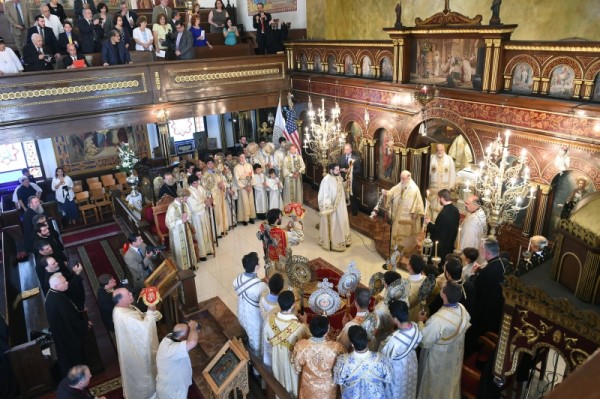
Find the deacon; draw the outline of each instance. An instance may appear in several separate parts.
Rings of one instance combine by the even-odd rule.
[[[200,184],[200,178],[196,175],[190,175],[187,179],[188,189],[190,192],[190,196],[187,201],[190,213],[190,219],[195,230],[194,234],[198,249],[200,261],[207,261],[207,254],[214,254],[213,243],[212,222],[209,218],[209,207],[212,205],[211,200],[204,188]]]
[[[392,251],[397,246],[406,254],[412,252],[417,246],[417,234],[421,229],[420,217],[424,214],[424,209],[422,197],[418,187],[412,179],[409,171],[405,170],[400,173],[401,182],[393,187],[389,191],[383,190],[382,192],[386,197],[386,202],[389,208],[389,213],[392,221],[391,246]]]
[[[340,343],[327,340],[327,334],[329,331],[329,322],[326,316],[315,316],[310,323],[311,338],[299,340],[294,347],[292,355],[292,363],[294,371],[300,375],[299,399],[310,399],[314,398],[325,399],[336,399],[337,393],[337,386],[333,382],[333,369],[337,356],[346,352]]]
[[[291,144],[289,147],[289,152],[285,157],[283,163],[282,176],[283,174],[284,186],[283,195],[284,205],[292,202],[303,203],[303,189],[302,176],[305,171],[305,164],[295,145]]]
[[[191,194],[188,189],[182,189],[181,193],[181,197],[177,197],[169,206],[166,213],[165,222],[169,230],[170,249],[177,265],[180,270],[196,269],[196,262],[197,262],[192,233],[190,227],[190,215],[186,203]]]
[[[389,305],[389,310],[397,329],[382,345],[380,349],[380,354],[388,359],[392,369],[392,375],[394,375],[387,387],[387,398],[416,399],[417,390],[418,368],[416,349],[422,339],[422,334],[416,323],[409,321],[409,314],[406,302],[393,300]]]
[[[276,271],[285,271],[285,262],[291,253],[290,245],[288,237],[289,232],[281,228],[282,218],[282,213],[280,209],[270,209],[267,214],[267,222],[263,222],[260,227],[261,234],[265,234],[267,228],[266,223],[268,223],[269,236],[270,236],[272,242],[267,242],[263,241],[263,245],[266,246],[266,253],[268,258]]]
[[[421,286],[426,278],[423,274],[423,271],[425,267],[425,262],[420,254],[414,254],[409,257],[408,268],[409,275],[408,280],[410,285],[410,289],[408,294],[409,316],[410,321],[417,321],[420,306],[418,295]]]
[[[280,310],[277,300],[278,296],[284,288],[284,277],[279,273],[275,273],[268,279],[269,292],[263,292],[263,293],[260,299],[259,306],[262,318],[263,324],[267,321],[272,314],[277,314]],[[262,347],[263,362],[271,371],[272,361],[271,346],[267,344],[263,340]]]
[[[464,250],[466,248],[474,248],[479,249],[483,240],[486,236],[487,232],[487,221],[485,212],[482,208],[481,200],[475,195],[471,195],[464,201],[467,214],[460,228],[459,241],[460,241],[458,246],[460,250]],[[483,261],[482,253],[480,253],[477,262],[481,264]]]
[[[340,176],[340,170],[338,164],[332,163],[328,165],[328,174],[323,179],[320,184],[318,196],[318,203],[321,217],[319,232],[319,243],[325,250],[344,251],[351,245],[351,234],[342,180]]]
[[[257,356],[261,356],[261,349],[263,322],[259,306],[261,295],[270,290],[265,282],[258,278],[257,274],[260,266],[257,252],[251,252],[242,257],[242,264],[245,272],[238,275],[233,284],[234,289],[238,297],[238,318],[248,337],[250,350]]]
[[[447,189],[441,189],[437,194],[437,202],[443,206],[433,224],[429,215],[425,215],[424,222],[427,227],[427,231],[430,235],[431,240],[435,243],[437,255],[440,259],[445,259],[446,254],[452,253],[458,232],[458,228],[460,221],[460,214],[458,209],[453,203],[450,196],[450,191]]]
[[[338,163],[340,166],[341,175],[345,182],[345,188],[347,193],[349,193],[352,215],[356,216],[358,212],[358,200],[355,195],[358,190],[358,183],[357,178],[362,172],[360,157],[353,153],[352,144],[346,143],[344,146],[344,153],[339,158]],[[349,175],[350,171],[352,175]]]
[[[446,152],[444,144],[436,144],[436,153],[431,155],[430,160],[429,195],[431,218],[434,222],[442,208],[442,207],[437,198],[438,191],[443,189],[452,190],[454,189],[456,181],[455,162]]]
[[[310,333],[305,323],[306,315],[300,316],[300,318],[294,314],[295,308],[295,298],[293,292],[289,291],[285,291],[278,295],[278,301],[281,311],[276,314],[272,314],[265,324],[263,335],[265,341],[271,346],[273,375],[295,399],[298,397],[298,376],[293,370],[291,361],[294,345],[300,340],[310,337]]]
[[[124,398],[151,399],[156,398],[156,354],[159,346],[156,326],[156,322],[162,317],[154,305],[149,305],[147,312],[143,313],[133,305],[134,299],[132,294],[127,288],[118,288],[113,293],[113,301],[115,305],[113,312],[113,319],[119,363],[121,373]]]
[[[423,337],[421,344],[422,350],[419,357],[418,398],[437,398],[460,399],[461,395],[460,385],[461,375],[461,366],[463,359],[465,334],[470,325],[470,316],[463,306],[459,303],[462,293],[460,285],[451,281],[447,281],[440,292],[444,306],[429,318],[424,314],[420,312],[418,325]]]
[[[228,206],[226,202],[226,182],[223,176],[216,171],[214,158],[208,158],[206,162],[207,169],[203,172],[201,182],[202,186],[212,198],[214,212],[216,225],[216,232],[219,237],[226,235],[229,228],[229,224],[227,216],[227,212]]]
[[[338,356],[334,369],[334,382],[341,386],[342,399],[387,399],[386,392],[387,386],[392,378],[391,370],[386,359],[378,354],[373,352],[369,351],[368,346],[369,339],[366,331],[360,326],[351,326],[348,333],[354,351],[350,353]]]
[[[187,399],[189,387],[192,383],[192,367],[189,352],[198,345],[198,333],[199,325],[194,319],[185,324],[181,323],[175,325],[172,332],[165,337],[161,342],[158,349],[156,357],[157,369],[157,399]]]
[[[60,371],[62,376],[66,376],[70,368],[77,365],[85,362],[84,347],[84,336],[87,330],[91,325],[85,318],[84,313],[80,311],[66,294],[69,284],[64,276],[59,272],[52,274],[49,280],[50,289],[46,295],[45,308],[49,326],[57,352]]]
[[[237,212],[237,220],[245,226],[249,223],[254,224],[254,218],[256,218],[256,214],[254,202],[254,196],[252,184],[253,176],[253,166],[246,162],[246,156],[243,154],[239,154],[238,163],[234,168],[233,172],[235,185],[238,189]]]

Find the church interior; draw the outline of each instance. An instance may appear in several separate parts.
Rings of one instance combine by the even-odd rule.
[[[461,253],[461,233],[475,194],[484,217],[485,234],[497,242],[504,260],[513,267],[501,280],[502,308],[497,329],[475,338],[479,349],[465,357],[458,376],[461,398],[595,397],[591,386],[600,366],[600,82],[600,2],[571,1],[491,0],[484,2],[389,0],[370,2],[351,0],[265,0],[265,10],[290,28],[284,51],[273,54],[254,54],[260,40],[254,24],[258,0],[227,0],[226,8],[241,33],[236,51],[219,44],[188,61],[157,61],[138,54],[130,65],[8,74],[0,77],[0,227],[2,232],[0,296],[0,370],[7,379],[0,387],[1,398],[54,398],[61,375],[44,305],[46,295],[36,274],[37,253],[28,246],[22,211],[13,196],[21,186],[23,169],[40,188],[43,211],[57,232],[70,266],[81,263],[87,316],[92,325],[85,338],[86,361],[93,376],[89,384],[95,397],[123,398],[124,387],[114,332],[105,328],[96,294],[103,286],[100,275],[111,274],[121,286],[133,280],[123,257],[130,234],[139,235],[150,248],[167,247],[154,257],[145,287],[155,286],[160,294],[158,336],[161,341],[178,323],[199,322],[198,346],[190,351],[192,382],[188,397],[297,398],[252,349],[243,322],[234,280],[244,271],[242,256],[255,251],[260,258],[259,279],[270,277],[268,244],[259,230],[265,220],[237,218],[237,226],[218,230],[214,210],[206,213],[212,242],[193,267],[182,270],[169,226],[169,210],[188,184],[187,165],[205,168],[209,159],[234,171],[242,150],[253,160],[262,138],[279,148],[278,137],[297,137],[305,169],[300,173],[303,237],[283,267],[286,285],[302,298],[297,302],[311,320],[322,312],[329,316],[330,338],[338,336],[347,320],[358,313],[354,293],[342,293],[339,283],[350,275],[355,278],[353,289],[369,287],[373,298],[369,310],[385,299],[384,272],[394,269],[406,282],[412,277],[411,254],[421,254],[445,281],[444,256],[438,256],[438,239],[427,236],[427,211],[438,206],[438,193],[445,188],[461,222],[447,253]],[[323,245],[321,234],[332,219],[322,211],[321,187],[348,143],[359,168],[341,194],[350,233],[340,251]],[[388,197],[407,172],[418,190],[419,214],[408,237],[419,241],[413,248],[394,226],[398,219]],[[74,181],[78,224],[69,225],[52,186],[57,167]],[[334,282],[333,310],[315,306],[312,293],[330,292],[321,281]],[[166,173],[173,173],[180,189],[165,201],[158,193]],[[8,47],[15,47],[4,6],[0,0],[0,33]],[[239,364],[215,383],[216,370],[233,351]],[[198,0],[202,25],[208,27],[214,1]],[[129,8],[149,17],[152,7],[130,0]],[[225,212],[235,220],[243,189]],[[194,3],[169,0],[184,16]],[[452,183],[446,183],[449,166],[440,166],[443,158],[452,163]],[[40,1],[24,0],[35,15]],[[72,17],[73,1],[59,0]],[[283,225],[296,223],[286,210]],[[118,10],[118,1],[109,1],[109,10]],[[135,162],[124,165],[128,153]]]

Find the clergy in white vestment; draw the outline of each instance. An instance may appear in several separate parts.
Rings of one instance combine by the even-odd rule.
[[[230,224],[227,215],[227,211],[228,205],[226,199],[226,189],[227,185],[225,177],[215,169],[215,163],[213,158],[208,158],[206,162],[207,169],[202,173],[201,184],[207,192],[212,198],[213,207],[215,218],[216,228],[216,232],[218,236],[226,235],[229,229]]]
[[[260,297],[259,306],[263,322],[263,326],[267,322],[269,317],[273,314],[277,314],[280,310],[277,300],[279,293],[284,289],[284,277],[279,273],[275,273],[269,277],[268,285],[269,291],[264,291]],[[271,347],[264,339],[264,333],[261,339],[262,339],[262,351],[263,363],[271,370],[272,358]]]
[[[249,339],[249,346],[251,351],[258,357],[262,356],[261,346],[263,321],[259,306],[259,302],[262,294],[269,291],[267,284],[258,278],[257,274],[259,269],[259,260],[257,252],[251,252],[242,257],[242,264],[245,271],[237,276],[233,283],[234,289],[238,297],[238,304],[237,309],[239,322],[246,332]]]
[[[176,198],[168,207],[165,218],[165,222],[169,230],[169,237],[170,245],[169,249],[176,264],[180,270],[196,269],[196,262],[198,261],[194,248],[193,235],[190,228],[190,214],[186,203],[191,194],[188,189],[181,189],[181,196]]]
[[[134,301],[133,295],[125,288],[118,288],[113,293],[113,300],[116,304],[113,310],[113,318],[118,356],[123,389],[123,394],[126,399],[147,399],[156,398],[156,354],[159,346],[156,325],[161,316],[154,306],[150,306],[145,314],[132,305]]]
[[[424,314],[419,313],[419,328],[424,336],[421,343],[422,350],[419,357],[418,398],[437,398],[460,399],[461,366],[463,359],[465,338],[465,334],[470,325],[470,316],[463,305],[459,303],[462,293],[461,285],[449,280],[443,287],[440,293],[444,305],[428,319]]]
[[[235,180],[233,176],[233,172],[229,168],[226,163],[223,164],[222,175],[223,181],[225,184],[225,194],[227,217],[228,223],[231,228],[236,227],[237,223],[237,219],[236,202],[238,195],[237,187],[235,187]]]
[[[245,155],[241,154],[238,159],[238,163],[233,169],[234,183],[237,188],[238,197],[237,200],[237,221],[242,222],[245,226],[249,222],[253,224],[253,220],[256,216],[253,188],[252,189],[253,169],[251,165],[247,163]]]
[[[284,136],[279,138],[279,148],[275,151],[273,156],[274,160],[274,164],[273,166],[276,171],[277,176],[283,181],[282,171],[283,167],[283,163],[286,155],[289,149],[289,144]]]
[[[24,68],[19,59],[11,48],[7,47],[6,46],[3,38],[0,38],[0,76],[6,74],[12,74],[22,72]]]
[[[273,168],[269,170],[269,176],[266,180],[266,186],[268,193],[268,199],[269,209],[284,209],[283,201],[281,193],[282,193],[283,186],[280,180],[276,175],[275,169]]]
[[[158,399],[187,399],[189,387],[192,383],[192,369],[190,357],[188,352],[197,346],[199,325],[195,320],[191,320],[186,324],[176,324],[172,332],[165,337],[161,342],[158,349],[156,357],[157,369],[157,381],[156,383]]]
[[[456,173],[454,160],[446,153],[444,144],[436,144],[436,153],[431,155],[430,160],[429,189],[429,200],[430,204],[431,220],[434,221],[441,210],[442,206],[439,201],[437,194],[440,190],[445,189],[452,191],[454,189],[456,182]]]
[[[294,294],[290,291],[284,291],[278,295],[278,301],[281,311],[276,314],[271,314],[264,326],[264,338],[271,347],[273,375],[293,398],[298,398],[298,376],[293,369],[291,361],[293,349],[297,341],[311,337],[309,330],[305,323],[306,315],[303,316],[301,321],[295,314],[295,299]]]
[[[268,200],[266,186],[266,181],[261,164],[256,164],[253,166],[254,172],[252,183],[253,188],[254,192],[255,204],[256,213],[259,218],[264,219],[265,215],[268,210]]]
[[[482,241],[487,237],[487,220],[485,212],[481,207],[481,200],[475,195],[470,195],[465,201],[465,208],[467,211],[467,215],[460,227],[458,248],[462,250],[469,247],[472,248],[480,249]],[[480,251],[479,257],[476,262],[482,265],[486,262],[483,257],[483,251]]]
[[[392,222],[392,229],[390,247],[393,251],[396,246],[406,254],[412,252],[417,246],[417,235],[421,229],[421,223],[420,219],[424,214],[424,209],[423,202],[419,188],[411,178],[411,173],[405,169],[400,176],[401,182],[390,189],[389,191],[383,190],[383,195],[386,195],[386,202]]]
[[[426,276],[422,274],[425,264],[422,255],[416,254],[410,256],[407,269],[409,273],[408,281],[410,285],[410,290],[408,294],[409,316],[409,320],[416,322],[420,308],[420,303],[418,297],[419,290],[422,284],[425,280]]]
[[[211,205],[211,199],[207,195],[205,190],[200,184],[200,178],[196,175],[190,175],[187,179],[190,196],[187,201],[187,203],[190,213],[190,219],[195,231],[194,233],[200,261],[207,261],[206,254],[214,254],[212,231],[212,222],[209,217],[209,211],[208,206]]]
[[[387,386],[393,377],[387,359],[374,352],[369,351],[368,346],[369,341],[366,331],[360,326],[351,326],[348,333],[354,352],[338,356],[334,369],[334,382],[341,386],[341,395],[342,399],[387,399],[386,392]]]
[[[351,244],[351,234],[345,197],[343,182],[340,175],[339,166],[334,163],[328,165],[328,173],[323,179],[320,184],[318,196],[318,202],[320,214],[319,243],[324,249],[336,251],[345,251]]]
[[[305,171],[305,164],[295,145],[291,144],[289,148],[289,153],[284,157],[283,164],[282,174],[284,181],[284,189],[283,198],[286,205],[292,202],[303,203],[303,189],[302,176]]]
[[[387,338],[380,348],[379,353],[386,357],[390,363],[392,370],[392,374],[396,377],[391,379],[390,383],[387,387],[387,398],[417,399],[418,364],[416,350],[422,339],[422,335],[416,323],[409,321],[409,315],[407,303],[403,301],[392,301],[389,306],[389,310],[397,329],[394,333]]]

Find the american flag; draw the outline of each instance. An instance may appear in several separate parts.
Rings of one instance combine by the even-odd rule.
[[[276,114],[276,117],[274,125],[274,135],[273,139],[276,140],[277,133],[281,132],[288,142],[295,144],[300,154],[302,149],[298,131],[295,121],[296,117],[295,112],[291,108],[286,107],[285,114],[285,122],[284,120],[281,103],[281,99],[280,98]]]

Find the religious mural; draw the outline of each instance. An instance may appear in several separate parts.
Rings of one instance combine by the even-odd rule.
[[[344,59],[344,74],[348,76],[350,76],[354,75],[353,61],[351,56],[349,55],[347,55]]]
[[[569,65],[561,64],[554,69],[551,76],[550,85],[549,95],[557,97],[568,98],[572,97],[574,90],[574,80],[575,74],[573,70]]]
[[[477,71],[478,59],[478,49],[481,45],[480,39],[417,39],[411,55],[411,69],[410,82],[420,84],[433,84],[442,86],[471,89],[478,87],[481,77]]]
[[[105,130],[101,130],[85,133],[66,136],[60,136],[52,138],[58,165],[62,165],[68,173],[81,173],[91,170],[103,170],[115,168],[119,162],[118,149],[121,143],[128,143],[134,150],[139,160],[150,155],[145,124]]]
[[[513,71],[512,80],[512,92],[528,94],[531,94],[533,89],[533,70],[531,66],[527,63],[518,63],[515,67]]]
[[[371,67],[372,63],[370,58],[368,57],[364,57],[362,61],[362,77],[371,78],[373,75]]]
[[[547,239],[554,240],[555,229],[560,219],[569,217],[571,211],[580,199],[596,191],[594,185],[590,183],[590,178],[580,172],[568,170],[556,176],[552,182],[552,189],[554,193],[551,211],[548,235]]]
[[[322,72],[322,69],[321,58],[319,54],[315,55],[313,61],[314,61],[313,70],[315,72]]]
[[[594,84],[594,91],[592,96],[592,100],[600,102],[600,72],[596,77]]]
[[[394,140],[392,135],[385,129],[381,129],[377,145],[378,151],[378,175],[379,179],[392,183],[395,183],[393,175],[394,165]]]
[[[257,13],[257,3],[263,3],[265,12],[274,13],[278,13],[292,11],[297,11],[297,0],[247,0],[248,8],[248,15],[251,16]]]
[[[393,67],[392,62],[388,57],[384,57],[381,63],[381,76],[382,80],[392,81],[393,77]]]

